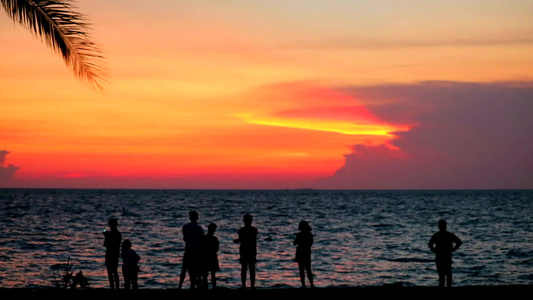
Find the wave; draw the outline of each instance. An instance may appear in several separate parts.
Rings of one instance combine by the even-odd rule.
[[[533,258],[533,250],[514,249],[512,249],[507,252],[507,256],[511,257],[522,258]]]
[[[434,259],[416,258],[394,258],[392,259],[385,259],[385,260],[394,262],[407,263],[426,263],[430,262],[433,263],[434,261]]]

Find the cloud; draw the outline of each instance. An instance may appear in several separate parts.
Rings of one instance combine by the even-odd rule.
[[[288,82],[264,86],[258,94],[262,95],[262,102],[270,104],[268,108],[259,110],[255,109],[250,112],[236,115],[237,117],[250,124],[290,128],[337,133],[347,135],[362,135],[390,137],[390,132],[408,130],[407,126],[386,123],[377,118],[354,98],[348,94],[316,83],[308,82]]]
[[[0,187],[2,187],[4,183],[5,184],[13,180],[15,174],[19,168],[11,164],[4,166],[6,157],[10,152],[6,150],[0,150]]]
[[[533,39],[527,35],[530,33],[524,33],[524,35],[519,35],[495,38],[491,37],[477,38],[473,38],[469,37],[465,38],[437,39],[422,39],[424,40],[393,38],[382,39],[376,38],[343,38],[331,39],[326,42],[310,40],[308,41],[301,41],[296,44],[292,44],[289,46],[304,48],[340,48],[355,49],[359,48],[366,49],[377,49],[400,48],[423,47],[461,47],[484,46],[499,46],[504,45],[508,46],[517,45],[529,45],[533,44]]]
[[[5,158],[10,152],[6,150],[0,150],[0,166],[4,164],[5,162]]]
[[[469,189],[533,188],[533,140],[531,134],[533,127],[533,82],[477,83],[443,82],[425,82],[417,84],[343,88],[343,90],[364,101],[371,112],[379,118],[391,122],[410,122],[416,125],[410,131],[397,133],[398,139],[391,141],[391,147],[354,144],[351,154],[345,155],[345,164],[332,177],[322,180],[319,184],[320,188],[380,189],[384,188],[403,189],[419,188],[424,189],[454,188]]]

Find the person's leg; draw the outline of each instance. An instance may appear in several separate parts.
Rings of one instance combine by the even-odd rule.
[[[189,276],[191,285],[191,289],[197,288],[196,287],[200,284],[198,281],[198,275],[196,271],[193,267],[190,267],[189,270]]]
[[[250,272],[250,277],[251,287],[252,289],[255,288],[255,263],[251,263],[249,266]]]
[[[200,289],[203,287],[202,276],[202,271],[200,263],[200,259],[198,255],[198,253],[193,253],[189,258],[189,264],[188,266],[191,283],[191,288],[196,288],[196,287]]]
[[[202,269],[201,276],[201,280],[202,288],[204,289],[208,289],[208,283],[209,271],[203,270]]]
[[[131,280],[129,272],[128,272],[123,269],[124,284],[124,288],[126,289],[130,289],[131,285]]]
[[[439,287],[444,287],[445,285],[445,274],[441,272],[440,274],[439,272]]]
[[[216,271],[211,271],[211,275],[212,289],[215,289],[216,287],[216,279],[217,281],[216,275]]]
[[[452,263],[451,259],[445,259],[447,260],[442,260],[439,264],[438,268],[439,274],[439,286],[442,287],[446,286],[451,287],[452,283],[452,274],[451,267]]]
[[[241,266],[241,282],[242,288],[245,288],[246,284],[247,265],[248,264],[242,263]]]
[[[187,273],[187,267],[184,261],[182,264],[182,269],[180,275],[179,284],[178,288],[181,289]]]
[[[109,267],[107,267],[107,271],[109,284],[111,289],[114,289],[115,285],[114,284],[114,279],[113,270]]]
[[[108,278],[111,289],[118,289],[119,287],[119,281],[118,266],[108,266],[107,269],[108,274]]]
[[[132,288],[136,290],[137,288],[138,290],[138,273],[136,272],[135,271],[132,275],[131,281],[132,285]]]
[[[115,269],[114,272],[115,281],[115,285],[116,289],[119,289],[119,274],[117,269]]]
[[[307,264],[305,268],[306,270],[308,279],[311,287],[314,287],[313,273],[312,272],[310,264],[308,264],[308,266]]]
[[[437,261],[436,263],[437,271],[439,279],[439,287],[444,287],[445,285],[445,276],[444,267],[443,267],[441,262]]]
[[[451,266],[450,266],[446,273],[447,281],[447,287],[451,287],[452,285],[453,278],[451,268]]]
[[[304,265],[300,262],[298,262],[299,274],[302,288],[305,288],[305,270]]]

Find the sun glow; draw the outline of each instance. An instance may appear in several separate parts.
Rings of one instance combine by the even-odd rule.
[[[386,5],[377,5],[371,1],[341,1],[318,5],[301,1],[240,1],[229,3],[218,1],[127,1],[79,0],[79,8],[94,27],[94,37],[107,60],[110,84],[103,95],[94,92],[76,80],[59,56],[25,29],[6,17],[0,19],[0,84],[0,149],[10,152],[1,167],[12,165],[18,167],[13,179],[22,186],[63,186],[64,181],[85,183],[97,178],[111,186],[114,181],[125,183],[132,178],[151,179],[194,178],[179,186],[165,180],[166,187],[209,186],[213,180],[222,184],[245,186],[253,180],[264,188],[277,177],[283,182],[324,178],[343,167],[355,144],[393,147],[401,134],[414,128],[411,112],[420,108],[402,106],[394,93],[372,94],[372,87],[390,84],[410,84],[427,81],[495,82],[530,78],[533,64],[531,32],[530,4],[490,1],[491,5],[469,7],[448,1],[431,1],[413,8],[400,1],[387,1]],[[353,93],[359,87],[365,87],[368,93]],[[206,185],[194,184],[197,178],[205,179]]]
[[[256,124],[260,125],[282,127],[329,132],[349,135],[384,136],[390,138],[394,138],[394,132],[407,131],[410,129],[405,126],[396,126],[384,124],[358,124],[353,122],[338,120],[327,120],[305,119],[287,119],[265,118],[247,115],[239,115],[246,122],[250,124]]]

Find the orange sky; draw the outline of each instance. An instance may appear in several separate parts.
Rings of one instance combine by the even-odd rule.
[[[344,156],[357,144],[392,146],[396,132],[406,132],[419,125],[408,120],[386,121],[372,112],[373,99],[360,99],[342,91],[341,86],[368,86],[391,83],[410,84],[422,81],[441,80],[476,82],[530,80],[533,69],[533,4],[529,1],[335,1],[278,1],[160,1],[151,3],[126,1],[77,1],[79,9],[93,24],[92,35],[106,57],[109,83],[104,94],[99,94],[76,79],[57,54],[4,14],[0,19],[0,148],[10,152],[5,158],[4,167],[11,164],[20,168],[7,186],[96,187],[100,186],[139,187],[145,178],[160,179],[161,184],[146,183],[145,187],[186,188],[192,184],[174,180],[198,179],[208,189],[210,179],[224,182],[214,187],[252,187],[279,188],[304,187],[314,180],[329,176],[344,165]]]

